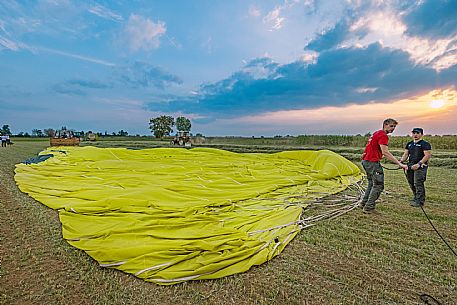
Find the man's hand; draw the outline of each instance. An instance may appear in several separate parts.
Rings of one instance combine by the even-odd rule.
[[[415,165],[411,166],[411,169],[414,171],[418,170],[421,166],[420,164],[414,164]]]
[[[405,164],[401,164],[403,163],[399,164],[399,168],[400,167],[405,170],[409,169],[407,168],[409,167]]]

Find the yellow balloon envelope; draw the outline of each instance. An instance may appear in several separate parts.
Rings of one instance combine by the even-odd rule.
[[[280,253],[300,230],[300,218],[308,200],[341,191],[361,179],[362,175],[358,167],[346,159],[330,151],[290,151],[271,154],[236,153],[208,148],[183,149],[179,148],[164,148],[133,150],[121,148],[63,147],[58,150],[50,148],[39,154],[54,154],[54,156],[38,164],[16,164],[16,182],[21,190],[51,208],[58,210],[64,238],[72,245],[86,252],[103,266],[115,268],[152,282],[165,285],[191,280],[212,279],[246,271],[252,266],[262,264]]]

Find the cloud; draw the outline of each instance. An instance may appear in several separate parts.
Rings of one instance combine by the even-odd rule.
[[[9,84],[3,83],[5,84],[0,84],[0,99],[7,99],[14,98],[27,99],[33,96],[33,93],[30,91],[25,89],[21,83]],[[2,105],[1,102],[0,105]]]
[[[325,50],[331,49],[337,47],[347,39],[351,34],[349,26],[349,22],[346,20],[341,20],[335,24],[333,28],[330,29],[325,32],[319,34],[311,41],[306,45],[305,49],[319,52]]]
[[[0,36],[0,50],[4,49],[14,51],[18,51],[20,48],[21,50],[21,45],[5,37]]]
[[[66,84],[70,86],[77,86],[94,89],[102,89],[111,88],[114,86],[111,84],[106,83],[99,81],[93,81],[78,79],[73,79],[66,82]]]
[[[448,133],[450,129],[455,130],[456,125],[453,119],[457,114],[457,92],[454,87],[443,90],[434,90],[424,94],[404,99],[380,103],[354,104],[339,106],[328,106],[312,109],[307,109],[270,112],[253,116],[248,115],[230,119],[220,119],[212,124],[213,129],[223,130],[235,126],[242,126],[240,133],[248,135],[254,131],[261,134],[295,133],[320,134],[355,134],[363,132],[376,130],[384,119],[393,116],[392,108],[396,110],[393,117],[401,122],[395,134],[409,134],[412,128],[420,121],[427,133]],[[430,101],[435,99],[440,99],[444,102],[442,108],[430,108]],[[365,130],[363,126],[370,127]]]
[[[68,95],[79,96],[86,96],[87,94],[86,92],[82,90],[77,86],[72,85],[72,84],[65,83],[62,83],[52,86],[52,90],[57,93]]]
[[[207,117],[235,117],[282,110],[311,109],[324,106],[338,106],[348,104],[362,104],[374,101],[384,101],[409,96],[421,90],[431,90],[439,80],[441,86],[452,85],[457,77],[457,66],[439,73],[432,68],[416,65],[410,59],[408,53],[390,48],[384,48],[376,42],[365,48],[342,48],[323,51],[314,64],[308,64],[302,61],[296,61],[289,64],[281,65],[264,58],[252,60],[245,67],[228,78],[215,83],[202,85],[197,94],[176,98],[159,103],[149,103],[148,108],[158,111],[192,113]]]
[[[210,35],[207,40],[202,42],[201,45],[201,46],[205,51],[206,49],[207,54],[212,54],[213,50],[213,47],[212,38]]]
[[[4,50],[4,49],[12,51],[18,51],[25,50],[29,51],[34,54],[36,54],[40,52],[53,54],[71,58],[93,63],[105,66],[114,66],[115,64],[107,61],[87,56],[68,52],[63,51],[49,48],[38,46],[29,45],[21,42],[17,42],[9,39],[5,37],[0,36],[0,51]]]
[[[153,87],[157,88],[162,89],[172,84],[179,85],[183,82],[179,77],[168,72],[159,67],[141,61],[137,61],[129,65],[123,66],[119,66],[114,69],[114,77],[116,81],[133,88],[148,87]]]
[[[448,0],[444,1],[426,0],[421,2],[403,16],[403,19],[408,28],[407,33],[414,36],[421,36],[434,39],[439,38],[444,38],[456,35],[457,33],[457,2]]]
[[[62,94],[80,96],[84,96],[88,95],[87,90],[97,89],[121,89],[125,87],[132,88],[152,88],[162,89],[173,84],[177,85],[182,84],[182,80],[179,77],[165,71],[159,67],[151,65],[147,63],[138,61],[128,65],[120,65],[116,66],[111,70],[111,74],[106,81],[82,79],[71,79],[61,83],[55,84],[52,88],[53,91]]]
[[[135,51],[142,49],[149,51],[160,47],[160,37],[166,33],[166,26],[164,22],[160,21],[156,23],[147,18],[145,18],[139,15],[132,14],[129,18],[128,22],[124,30],[124,37],[127,42],[129,46],[130,50]]]
[[[381,2],[369,5],[365,4],[361,7],[354,7],[347,10],[351,12],[347,14],[332,27],[326,30],[311,40],[305,48],[307,50],[321,51],[331,49],[344,47],[345,48],[354,46],[365,47],[374,43],[380,43],[382,46],[401,50],[407,52],[415,63],[432,67],[437,70],[446,69],[457,63],[457,36],[451,37],[441,37],[438,35],[424,35],[418,31],[411,31],[409,27],[414,23],[406,24],[401,17],[403,13],[409,11],[411,7],[396,7],[390,2]]]
[[[100,5],[96,5],[91,7],[88,9],[89,12],[102,18],[110,20],[117,22],[119,22],[123,20],[123,17],[110,10],[107,8]]]
[[[282,10],[282,6],[276,6],[273,10],[268,13],[263,19],[263,23],[268,25],[271,29],[272,30],[278,30],[282,28],[285,20],[285,18],[280,16]]]
[[[34,49],[39,50],[37,51],[42,51],[50,53],[73,58],[80,60],[98,64],[100,65],[109,66],[114,66],[115,64],[113,63],[98,59],[78,54],[71,53],[54,49],[47,48],[43,47],[35,47]]]
[[[311,0],[307,0],[303,1],[299,0],[284,0],[282,4],[277,5],[271,10],[262,18],[262,22],[269,28],[269,31],[275,31],[280,29],[284,27],[286,21],[292,21],[290,24],[293,24],[293,20],[297,18],[297,12],[303,12],[307,15],[308,14],[316,13],[317,10],[315,1]],[[261,15],[260,9],[255,6],[250,6],[249,11],[249,15],[253,17],[257,17]]]
[[[253,5],[251,5],[248,12],[249,16],[257,18],[258,17],[261,15],[261,11],[257,6]]]

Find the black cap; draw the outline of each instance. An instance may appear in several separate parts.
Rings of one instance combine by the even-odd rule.
[[[419,133],[423,134],[423,129],[421,128],[413,128],[412,132],[415,133]]]

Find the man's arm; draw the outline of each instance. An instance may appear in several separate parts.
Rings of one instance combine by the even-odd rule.
[[[402,168],[407,169],[407,165],[403,164],[394,157],[390,152],[387,145],[384,145],[380,144],[380,146],[383,156],[387,159],[395,164],[396,164]]]
[[[432,153],[431,150],[424,150],[424,156],[420,162],[422,162],[422,164],[428,162],[431,157]]]
[[[431,157],[431,150],[424,150],[424,156],[418,163],[413,165],[411,168],[412,170],[416,170],[422,167],[422,165],[428,161]]]
[[[407,149],[405,149],[404,152],[399,161],[402,162],[406,161],[408,158],[409,154],[409,150]]]

